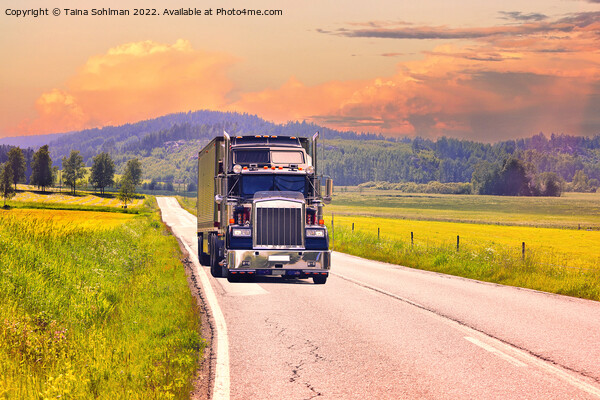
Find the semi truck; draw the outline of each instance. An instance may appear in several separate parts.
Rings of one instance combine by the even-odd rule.
[[[251,277],[266,276],[280,276],[286,278],[311,278],[315,284],[326,284],[331,265],[328,233],[323,218],[323,205],[332,201],[333,179],[317,174],[317,148],[318,132],[310,138],[289,136],[261,135],[231,136],[225,131],[222,136],[214,138],[198,154],[197,234],[198,240],[198,253],[201,264],[209,266],[212,276],[226,278],[232,282]],[[323,179],[325,183],[325,194],[321,193]]]

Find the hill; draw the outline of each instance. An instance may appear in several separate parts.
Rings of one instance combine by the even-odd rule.
[[[498,165],[511,156],[520,159],[535,173],[553,172],[566,181],[572,181],[577,171],[583,171],[589,179],[600,179],[600,134],[592,138],[552,134],[549,138],[541,133],[526,139],[512,140],[491,144],[443,137],[434,141],[421,138],[385,138],[380,135],[337,131],[306,122],[290,122],[286,124],[274,124],[255,115],[202,110],[193,112],[170,114],[158,118],[120,126],[113,126],[55,135],[40,136],[8,143],[35,148],[48,142],[54,165],[61,166],[60,159],[72,150],[79,150],[87,166],[91,166],[93,156],[103,151],[109,152],[117,165],[117,173],[121,173],[127,160],[136,157],[142,161],[145,178],[159,181],[188,183],[195,182],[197,173],[196,159],[198,150],[214,137],[222,134],[224,130],[233,135],[257,134],[311,136],[317,131],[321,132],[320,153],[322,171],[333,177],[337,185],[355,185],[370,181],[405,182],[427,183],[432,181],[447,182],[470,182],[476,166],[482,162]],[[4,161],[8,146],[0,144],[0,162]]]

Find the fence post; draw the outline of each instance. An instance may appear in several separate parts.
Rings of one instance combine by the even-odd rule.
[[[414,246],[414,241],[413,232],[411,232],[411,246]]]
[[[525,242],[522,242],[522,260],[526,259],[525,258]]]
[[[380,238],[380,229],[378,226],[378,241]]]
[[[334,219],[334,215],[332,212],[332,250],[335,246],[335,242]]]
[[[457,252],[459,252],[459,247],[460,239],[459,235],[457,235],[457,239],[456,248]]]
[[[354,221],[352,224],[352,234],[354,231]]]

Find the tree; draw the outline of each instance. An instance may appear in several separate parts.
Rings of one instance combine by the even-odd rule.
[[[33,156],[31,183],[44,191],[46,187],[52,185],[54,181],[52,171],[52,162],[48,148],[48,145],[43,145]]]
[[[91,169],[91,173],[90,182],[95,188],[99,188],[104,195],[104,188],[113,184],[114,184],[114,178],[115,166],[113,161],[108,153],[104,152],[93,158],[93,164]]]
[[[538,175],[535,179],[536,183],[535,187],[539,195],[544,196],[551,196],[560,197],[562,193],[562,184],[561,180],[556,173],[552,172],[545,172]]]
[[[572,190],[576,192],[584,192],[589,191],[589,186],[588,177],[584,172],[583,170],[577,170],[574,175],[573,177],[572,184]]]
[[[502,189],[500,194],[504,195],[521,196],[527,196],[531,195],[529,174],[528,167],[524,162],[514,157],[509,157],[505,162],[500,173]]]
[[[505,160],[502,166],[484,161],[477,164],[472,175],[473,192],[478,194],[497,195],[516,195],[528,196],[533,194],[531,188],[532,166],[523,162],[519,159],[511,156]]]
[[[12,198],[15,194],[15,190],[12,185],[12,181],[13,173],[10,161],[7,161],[4,165],[0,164],[0,194],[4,199],[4,208],[6,208],[6,200]]]
[[[141,182],[142,170],[140,161],[136,158],[128,161],[126,166],[124,175],[130,178],[131,182],[134,186],[138,186]]]
[[[486,161],[482,161],[475,165],[472,177],[472,182],[473,192],[477,194],[487,195],[500,194],[500,174],[501,170],[499,165],[490,163]]]
[[[127,204],[131,202],[135,193],[135,186],[130,176],[126,174],[121,181],[121,186],[117,197],[123,204],[125,209],[127,208]]]
[[[65,157],[62,158],[63,172],[63,177],[65,184],[72,188],[73,195],[75,195],[77,180],[82,179],[85,175],[84,165],[83,158],[79,153],[79,151],[72,150],[68,159]]]
[[[14,185],[15,191],[17,188],[17,182],[25,180],[26,163],[24,155],[22,150],[18,147],[12,147],[8,154],[8,162],[10,163],[12,170],[12,181]]]

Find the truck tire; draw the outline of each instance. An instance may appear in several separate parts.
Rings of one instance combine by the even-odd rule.
[[[240,282],[241,279],[237,274],[235,275],[230,272],[227,272],[226,275],[228,282]]]
[[[218,240],[218,236],[215,234],[209,234],[209,258],[210,262],[211,275],[216,278],[218,277],[222,277],[222,269],[219,264],[218,249],[219,245]]]
[[[203,252],[203,234],[199,234],[198,237],[198,255],[199,263],[204,266],[209,266],[210,264],[209,254]]]
[[[328,276],[319,275],[317,276],[313,276],[313,280],[314,284],[325,284],[327,280]]]

